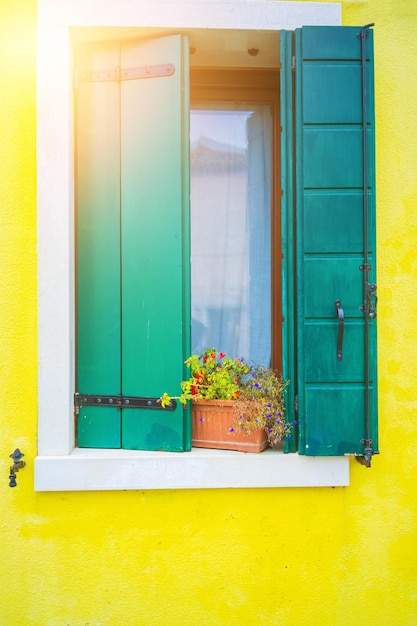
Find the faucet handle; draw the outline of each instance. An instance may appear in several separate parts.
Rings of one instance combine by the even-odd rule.
[[[20,450],[19,448],[16,448],[14,452],[8,456],[13,459],[14,462],[18,462],[22,459],[24,455]]]

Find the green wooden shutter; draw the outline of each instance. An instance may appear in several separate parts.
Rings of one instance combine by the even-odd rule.
[[[373,32],[355,27],[305,27],[295,32],[295,106],[294,115],[295,141],[295,199],[294,250],[296,269],[293,301],[296,324],[294,343],[296,355],[295,375],[299,428],[299,453],[311,455],[340,455],[351,454],[364,456],[368,465],[373,452],[377,452],[376,321],[370,318],[368,304],[375,282],[375,184],[373,86]],[[363,121],[362,33],[366,49],[366,142]],[[340,356],[337,350],[344,330]],[[367,155],[364,169],[364,142]],[[364,192],[364,179],[367,187],[367,197]],[[367,312],[360,310],[364,303]],[[371,268],[364,272],[367,263]]]
[[[188,48],[182,36],[174,36],[143,42],[99,45],[84,53],[81,69],[96,73],[87,78],[80,73],[77,92],[78,142],[78,315],[78,374],[77,389],[80,394],[98,394],[158,398],[164,391],[175,392],[184,376],[184,361],[190,353],[190,333],[188,143]],[[78,446],[181,451],[191,448],[191,431],[189,411],[178,405],[174,411],[143,408],[113,408],[81,405],[78,421]]]

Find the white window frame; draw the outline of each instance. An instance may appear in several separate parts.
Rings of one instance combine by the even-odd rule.
[[[74,177],[73,112],[72,105],[73,79],[70,31],[72,27],[133,27],[154,29],[158,32],[199,28],[268,31],[289,30],[306,25],[341,25],[341,3],[299,2],[272,2],[268,0],[176,0],[131,2],[127,0],[38,0],[37,125],[38,251],[38,361],[39,365],[38,398],[38,455],[35,460],[35,487],[36,491],[267,487],[344,486],[349,485],[349,459],[342,457],[308,457],[269,450],[261,454],[245,454],[237,452],[199,449],[181,453],[96,449],[75,448],[73,399],[74,389]]]

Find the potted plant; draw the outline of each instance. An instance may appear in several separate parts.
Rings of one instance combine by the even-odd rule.
[[[272,369],[258,365],[250,366],[242,359],[231,359],[224,353],[211,349],[200,355],[192,355],[184,362],[190,370],[190,378],[181,382],[182,394],[174,397],[186,406],[187,401],[192,401],[192,446],[199,447],[230,449],[251,452],[262,452],[268,445],[275,445],[290,433],[290,425],[285,421],[284,402],[283,395],[286,384]],[[165,392],[160,399],[162,407],[168,406],[172,398]]]

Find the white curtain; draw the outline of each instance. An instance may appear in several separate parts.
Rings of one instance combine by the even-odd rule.
[[[264,106],[254,111],[248,120],[248,211],[249,233],[249,332],[250,340],[249,351],[250,357],[254,362],[269,366],[271,362],[271,165],[272,143],[272,120],[269,107]]]
[[[191,249],[192,303],[192,352],[198,354],[212,347],[234,357],[241,357],[257,363],[269,365],[271,357],[271,171],[272,120],[269,106],[243,107],[223,106],[193,110],[191,116]]]

